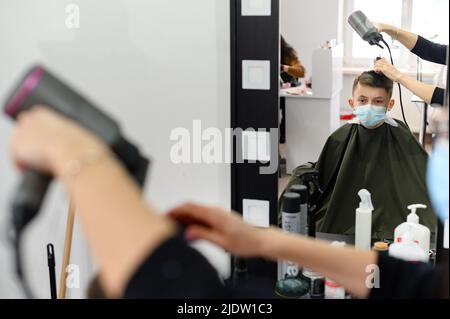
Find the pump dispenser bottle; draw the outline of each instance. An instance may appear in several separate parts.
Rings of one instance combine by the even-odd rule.
[[[426,209],[427,206],[420,204],[409,205],[408,209],[412,212],[408,216],[406,222],[401,224],[395,229],[394,238],[396,243],[401,243],[404,239],[404,235],[408,232],[410,232],[412,237],[413,242],[419,246],[423,250],[426,255],[429,255],[430,247],[430,243],[431,233],[429,229],[425,226],[419,223],[419,217],[417,214],[417,209]]]
[[[414,242],[413,237],[413,226],[405,226],[406,230],[402,237],[402,240],[391,245],[389,249],[389,255],[395,258],[400,259],[411,262],[427,262],[429,258],[427,254],[423,251],[421,247]]]

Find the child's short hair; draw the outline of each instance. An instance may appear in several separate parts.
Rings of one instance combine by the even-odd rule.
[[[377,88],[381,88],[385,89],[391,99],[393,92],[393,87],[394,85],[392,80],[391,80],[381,73],[377,73],[374,71],[366,71],[356,78],[354,82],[353,89],[353,94],[358,84],[372,87]]]

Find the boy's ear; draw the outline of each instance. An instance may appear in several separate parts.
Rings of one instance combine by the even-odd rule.
[[[396,103],[397,102],[393,99],[391,99],[388,106],[388,111],[391,111],[394,107]]]
[[[349,99],[348,102],[349,106],[353,109],[355,108],[354,101],[353,99]]]

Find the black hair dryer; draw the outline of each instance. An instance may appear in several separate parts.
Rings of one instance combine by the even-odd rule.
[[[148,169],[149,161],[141,155],[135,146],[123,138],[118,124],[110,117],[41,66],[35,66],[27,73],[7,100],[4,109],[5,113],[10,117],[15,120],[20,113],[29,109],[36,105],[43,105],[75,121],[96,135],[109,145],[117,156],[123,163],[139,184],[143,185]],[[25,172],[13,200],[13,223],[17,236],[39,211],[53,177],[34,171],[30,170]]]
[[[350,15],[348,19],[348,22],[364,41],[368,42],[371,45],[376,45],[383,49],[385,49],[379,43],[384,41],[382,34],[378,30],[368,18],[362,11],[356,11]]]

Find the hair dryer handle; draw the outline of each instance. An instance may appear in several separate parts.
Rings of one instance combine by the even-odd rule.
[[[13,221],[16,232],[20,232],[38,213],[43,202],[48,188],[51,182],[52,177],[33,170],[29,170],[24,173],[18,189],[13,200]]]

